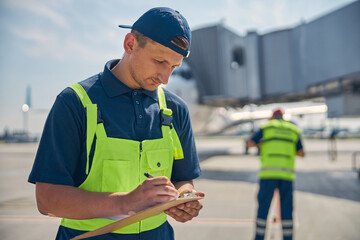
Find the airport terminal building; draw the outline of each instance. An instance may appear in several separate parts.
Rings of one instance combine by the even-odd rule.
[[[360,116],[360,82],[360,1],[356,1],[346,6],[309,22],[303,22],[292,28],[271,32],[261,35],[254,31],[249,31],[244,37],[233,32],[222,24],[194,30],[192,34],[192,51],[189,58],[185,60],[190,66],[193,75],[196,80],[200,103],[216,106],[226,106],[240,107],[250,103],[261,104],[273,102],[287,102],[324,97],[328,107],[328,117]]]

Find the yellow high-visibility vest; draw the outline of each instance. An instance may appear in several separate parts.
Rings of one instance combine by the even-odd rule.
[[[296,152],[297,152],[296,147],[297,142],[300,136],[300,132],[299,128],[295,125],[287,121],[280,119],[273,119],[262,125],[261,128],[263,132],[263,136],[261,146],[261,168],[258,175],[260,179],[279,179],[290,180],[290,181],[295,179],[295,173],[294,169]]]
[[[149,173],[154,176],[167,176],[170,180],[174,159],[183,159],[183,151],[177,134],[172,124],[171,120],[172,110],[166,108],[166,104],[165,95],[161,87],[158,88],[158,99],[163,121],[161,128],[162,132],[162,138],[151,140],[138,141],[107,137],[103,123],[98,121],[97,110],[97,105],[92,103],[89,97],[81,85],[76,83],[70,86],[77,94],[86,110],[87,118],[87,160],[86,169],[87,179],[78,187],[85,190],[95,192],[129,192],[133,190],[146,180],[144,173]],[[163,213],[115,231],[113,233],[128,234],[139,233],[157,228],[167,220],[166,214]],[[91,231],[114,222],[114,220],[102,218],[83,220],[68,219],[63,218],[60,225],[73,229],[85,231]],[[89,171],[89,155],[94,136],[96,136],[96,143],[94,155],[91,167]]]

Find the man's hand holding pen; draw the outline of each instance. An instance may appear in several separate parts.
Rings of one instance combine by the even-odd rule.
[[[176,182],[173,184],[166,176],[154,177],[148,173],[144,173],[147,179],[135,189],[129,193],[129,206],[134,206],[128,211],[130,215],[131,214],[145,209],[155,205],[171,201],[176,199],[185,193],[194,193],[198,196],[204,196],[205,194],[201,192],[196,192],[191,181]],[[172,217],[177,221],[181,222],[185,222],[190,220],[198,215],[203,206],[201,200],[195,200],[184,204],[180,204],[165,211],[166,214]]]
[[[174,200],[178,198],[179,194],[176,188],[166,176],[154,177],[153,178],[150,174],[147,179],[135,189],[128,193],[128,206],[132,206],[127,212],[138,212],[145,209],[155,205],[167,202]]]

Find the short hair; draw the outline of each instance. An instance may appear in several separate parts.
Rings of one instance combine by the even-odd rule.
[[[140,47],[143,48],[144,48],[147,42],[150,41],[154,41],[144,35],[138,31],[134,29],[132,29],[131,32],[135,37],[138,42]]]
[[[134,35],[138,42],[140,47],[143,49],[148,41],[152,41],[153,43],[153,40],[147,37],[138,31],[132,28],[131,33],[134,34]],[[173,44],[184,50],[187,50],[189,46],[189,43],[187,39],[181,36],[175,36],[171,41]]]

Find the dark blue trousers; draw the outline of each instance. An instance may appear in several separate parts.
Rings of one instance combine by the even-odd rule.
[[[257,198],[258,202],[258,207],[256,223],[256,233],[255,240],[263,240],[265,236],[266,224],[268,213],[275,189],[279,189],[281,209],[281,214],[283,234],[284,240],[292,240],[293,232],[293,223],[292,219],[293,205],[293,182],[284,180],[276,179],[260,179],[259,186],[259,190]]]

